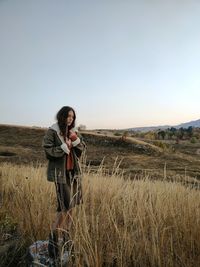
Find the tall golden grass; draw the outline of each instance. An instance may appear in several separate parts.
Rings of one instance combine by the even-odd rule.
[[[152,181],[144,176],[142,180],[124,180],[123,176],[114,171],[112,175],[106,175],[101,166],[95,173],[91,173],[90,168],[84,170],[83,184],[84,200],[83,204],[74,208],[71,235],[74,242],[75,252],[75,262],[73,266],[90,266],[94,267],[107,266],[132,266],[143,267],[170,266],[197,267],[200,261],[200,191],[185,187],[176,182],[158,181]],[[37,240],[47,239],[51,224],[54,218],[56,203],[54,184],[46,181],[46,166],[35,167],[31,166],[17,166],[5,163],[0,166],[3,200],[3,209],[16,221],[23,240],[27,246]]]

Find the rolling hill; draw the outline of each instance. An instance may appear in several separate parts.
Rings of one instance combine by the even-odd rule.
[[[135,127],[126,129],[124,130],[131,131],[137,131],[144,132],[151,131],[155,131],[160,129],[165,130],[165,129],[173,127],[178,129],[182,127],[183,128],[187,128],[191,126],[194,127],[200,127],[200,119],[192,121],[184,123],[183,123],[176,125],[167,125],[157,126],[141,127]]]

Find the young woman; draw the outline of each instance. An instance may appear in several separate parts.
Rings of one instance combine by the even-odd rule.
[[[53,224],[49,238],[49,256],[55,258],[58,254],[58,240],[59,238],[61,241],[62,233],[69,231],[72,221],[72,209],[74,206],[82,203],[81,171],[79,164],[79,159],[85,146],[82,140],[78,137],[77,133],[74,129],[76,117],[74,109],[68,106],[64,106],[57,112],[57,122],[50,127],[44,137],[43,145],[48,162],[47,175],[47,180],[55,183],[58,204],[56,220]],[[63,228],[65,231],[62,232]]]

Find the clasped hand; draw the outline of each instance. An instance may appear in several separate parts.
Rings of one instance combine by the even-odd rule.
[[[75,140],[77,137],[76,133],[75,133],[70,130],[69,138],[70,139],[66,140],[66,143],[69,149],[72,147],[72,142],[75,141]]]

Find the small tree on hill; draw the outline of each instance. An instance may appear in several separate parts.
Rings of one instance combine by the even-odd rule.
[[[163,129],[162,131],[159,131],[158,134],[159,139],[163,138],[161,139],[164,140],[166,135],[166,133]]]
[[[81,123],[78,127],[78,129],[79,131],[84,130],[86,130],[86,126],[82,124]]]

